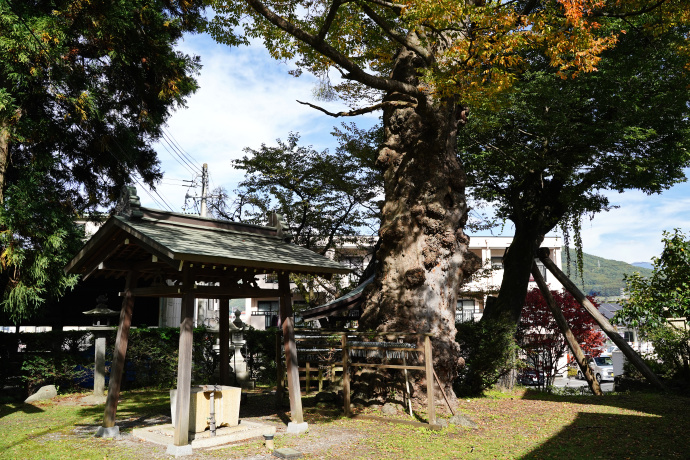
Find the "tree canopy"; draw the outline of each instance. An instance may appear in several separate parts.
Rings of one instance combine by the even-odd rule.
[[[596,69],[602,52],[615,46],[627,27],[625,20],[645,13],[649,23],[646,27],[653,36],[665,33],[671,26],[688,23],[689,15],[684,1],[632,0],[605,3],[598,0],[521,0],[510,2],[473,0],[454,2],[415,0],[398,3],[385,0],[291,0],[276,2],[257,0],[213,0],[216,15],[209,29],[218,41],[233,45],[260,39],[274,58],[294,62],[296,75],[307,70],[323,81],[322,95],[340,96],[351,108],[336,113],[308,103],[331,116],[349,116],[382,109],[384,137],[377,159],[377,167],[383,171],[385,201],[381,214],[379,264],[375,282],[367,292],[360,327],[388,331],[420,331],[434,334],[435,365],[447,391],[458,370],[459,345],[454,341],[455,302],[460,285],[481,265],[468,248],[468,238],[464,231],[468,213],[465,195],[465,170],[456,155],[457,133],[468,120],[468,109],[491,104],[533,66],[533,53],[541,54],[560,77],[570,78]],[[678,52],[687,54],[687,46],[680,46]]]
[[[0,245],[0,285],[3,308],[11,319],[17,320],[28,315],[48,297],[58,295],[76,281],[61,273],[65,263],[81,244],[80,233],[73,223],[76,217],[109,205],[116,199],[123,184],[138,179],[151,186],[161,177],[158,161],[150,143],[160,135],[162,125],[175,107],[183,105],[185,100],[197,87],[194,75],[199,67],[198,60],[174,50],[173,46],[185,31],[194,31],[201,23],[200,4],[182,1],[144,0],[77,2],[66,0],[49,0],[33,2],[2,0],[0,4],[0,200]]]
[[[645,330],[649,330],[662,326],[667,326],[666,322],[667,318],[690,318],[690,238],[679,229],[675,229],[673,233],[665,231],[663,238],[664,248],[660,256],[653,258],[653,270],[651,276],[645,278],[637,272],[625,277],[626,287],[629,298],[623,302],[622,309],[617,312],[614,319],[618,322]]]
[[[687,119],[688,107],[687,88],[690,82],[686,56],[680,53],[686,42],[687,26],[671,30],[662,35],[652,35],[644,28],[650,19],[643,16],[627,21],[631,30],[619,37],[615,46],[602,52],[597,71],[583,74],[574,79],[563,79],[542,53],[531,55],[532,67],[514,83],[513,90],[495,98],[495,107],[483,106],[474,111],[459,139],[459,155],[467,170],[472,194],[497,204],[498,216],[515,223],[515,238],[505,259],[506,274],[497,306],[517,319],[526,290],[533,253],[545,234],[558,226],[564,229],[567,247],[568,225],[574,226],[577,247],[579,219],[584,214],[607,210],[612,206],[604,191],[636,189],[649,193],[658,193],[685,179],[684,168],[690,165],[690,126]]]

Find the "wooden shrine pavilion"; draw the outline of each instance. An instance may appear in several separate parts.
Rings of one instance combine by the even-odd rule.
[[[221,384],[229,384],[229,299],[252,297],[257,298],[276,297],[280,298],[280,318],[284,341],[292,422],[303,423],[296,349],[294,343],[294,327],[289,277],[289,273],[314,274],[329,277],[334,274],[343,274],[350,271],[336,262],[293,244],[279,215],[271,214],[268,226],[259,226],[162,211],[141,207],[134,187],[125,187],[116,211],[93,236],[65,268],[65,273],[82,275],[84,279],[95,276],[125,278],[121,310],[103,423],[99,435],[111,436],[119,432],[115,419],[135,297],[175,297],[182,298],[176,402],[175,446],[186,446],[190,442],[188,437],[192,354],[193,318],[196,298],[219,299],[220,363]],[[278,275],[278,289],[261,289],[256,284],[255,275],[274,272]]]

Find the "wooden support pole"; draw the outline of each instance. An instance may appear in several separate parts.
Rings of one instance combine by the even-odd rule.
[[[311,369],[310,362],[306,362],[305,375],[306,373],[305,380],[305,394],[309,395],[311,388],[310,389],[311,384],[311,380],[310,373]]]
[[[535,261],[533,261],[532,270],[532,274],[553,316],[573,354],[583,375],[584,375],[593,394],[598,395],[603,395],[599,383],[596,379],[579,344],[571,330],[561,310],[557,305]]]
[[[426,372],[427,399],[429,419],[429,424],[436,424],[435,404],[434,400],[433,377],[434,370],[433,367],[433,361],[431,343],[429,335],[425,335],[424,342],[424,353]]]
[[[349,350],[347,344],[347,333],[343,333],[341,338],[342,358],[343,365],[342,376],[343,386],[344,408],[344,412],[346,416],[351,416],[350,397],[350,389],[349,366],[349,355],[348,357]]]
[[[223,385],[230,385],[229,370],[229,298],[225,297],[219,299],[219,356],[220,364],[219,368],[220,374],[220,383]]]
[[[131,291],[135,286],[137,278],[137,273],[129,271],[126,278],[124,296],[121,309],[110,377],[104,415],[103,428],[111,428],[115,426],[115,419],[123,374],[134,303],[134,296],[132,296]]]
[[[658,377],[649,368],[640,357],[617,332],[609,322],[562,271],[549,259],[549,248],[539,248],[539,258],[542,262],[554,275],[562,284],[590,314],[600,327],[607,335],[619,348],[630,362],[644,375],[647,380],[659,389],[666,391],[668,390]]]
[[[278,406],[282,405],[284,393],[284,377],[285,373],[283,367],[282,354],[282,350],[281,335],[276,331],[276,365],[277,377],[276,398],[276,402]]]
[[[287,377],[292,421],[299,424],[303,423],[303,416],[299,376],[299,369],[297,357],[297,352],[294,335],[294,320],[292,314],[292,308],[291,295],[289,285],[289,277],[287,273],[282,273],[278,275],[279,289],[281,293],[280,298],[280,313],[282,324],[283,336],[286,361]]]
[[[192,356],[193,334],[193,325],[194,311],[196,300],[194,294],[190,288],[192,283],[188,274],[184,276],[184,286],[187,291],[184,295],[182,301],[182,309],[178,355],[178,367],[176,401],[176,424],[174,430],[174,437],[173,441],[175,446],[185,446],[189,444],[189,426]]]

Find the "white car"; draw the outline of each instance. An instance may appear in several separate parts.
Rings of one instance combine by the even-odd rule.
[[[589,357],[588,360],[589,365],[593,372],[597,381],[600,382],[604,380],[614,380],[613,362],[611,356],[600,356],[598,357]],[[582,372],[578,369],[577,378],[580,379],[584,379]]]

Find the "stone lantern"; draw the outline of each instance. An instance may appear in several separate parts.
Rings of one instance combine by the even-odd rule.
[[[244,337],[244,330],[246,326],[240,318],[241,312],[239,309],[234,312],[235,316],[235,320],[230,325],[231,345],[234,350],[232,361],[234,371],[237,384],[244,387],[249,380],[249,374],[247,370],[247,364],[241,353],[242,348],[245,346],[246,341]]]
[[[112,310],[107,307],[107,296],[102,295],[97,298],[97,306],[93,309],[82,313],[92,318],[92,326],[85,328],[93,332],[95,341],[94,393],[94,396],[98,398],[104,398],[105,386],[105,362],[106,340],[105,331],[111,330],[110,323],[110,319],[118,315],[117,311]]]

